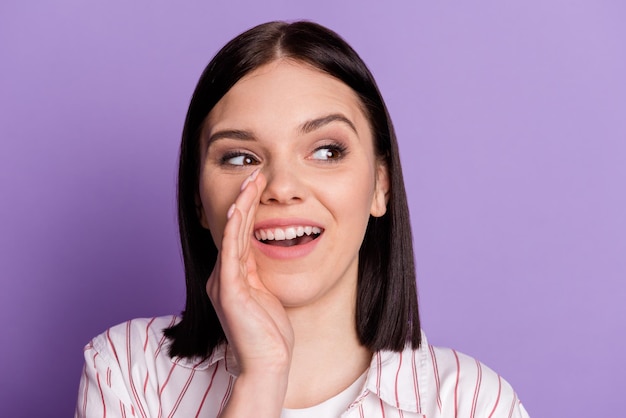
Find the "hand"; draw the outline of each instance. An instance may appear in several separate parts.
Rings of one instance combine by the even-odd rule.
[[[240,376],[242,380],[254,381],[258,378],[267,385],[268,379],[275,378],[283,381],[285,392],[294,340],[292,327],[280,301],[266,289],[258,275],[255,259],[251,249],[256,211],[260,202],[261,194],[266,185],[266,179],[257,170],[245,181],[241,192],[229,212],[229,218],[225,227],[222,244],[215,267],[207,283],[207,293],[216,311],[227,338],[241,371]]]

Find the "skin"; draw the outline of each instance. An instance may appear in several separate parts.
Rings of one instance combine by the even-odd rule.
[[[358,96],[342,82],[306,65],[288,60],[277,60],[252,72],[235,84],[210,113],[203,128],[201,143],[201,166],[199,196],[201,223],[211,232],[219,250],[218,262],[207,283],[207,290],[241,369],[229,402],[222,416],[279,416],[282,407],[303,408],[322,402],[343,390],[367,369],[372,354],[359,344],[354,322],[359,250],[370,215],[381,216],[385,213],[389,186],[386,168],[375,155],[371,130]],[[308,223],[324,230],[303,255],[278,258],[253,235],[260,227]]]

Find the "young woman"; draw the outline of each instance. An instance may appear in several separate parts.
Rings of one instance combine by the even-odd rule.
[[[420,331],[409,217],[395,135],[385,106],[373,78],[359,56],[335,33],[310,22],[272,22],[255,27],[232,40],[215,56],[202,75],[191,100],[181,143],[178,191],[179,224],[186,273],[187,301],[183,316],[133,320],[109,330],[87,345],[76,416],[201,417],[472,417],[528,417],[509,384],[480,363],[453,350],[430,346]]]

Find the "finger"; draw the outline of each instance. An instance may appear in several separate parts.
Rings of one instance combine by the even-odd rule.
[[[244,269],[244,276],[245,276],[247,249],[249,246],[251,230],[250,224],[254,224],[254,210],[250,213],[251,208],[258,206],[258,201],[260,198],[256,185],[252,184],[258,175],[258,171],[253,175],[249,176],[242,185],[242,190],[235,202],[228,212],[229,216],[224,230],[224,234],[222,240],[222,247],[218,258],[221,262],[222,267],[217,271],[219,272],[217,281],[224,284],[226,290],[231,289],[235,289],[236,283],[243,284],[243,282],[237,280]],[[213,295],[219,295],[219,291]],[[245,281],[246,277],[242,277]]]
[[[261,195],[267,183],[263,174],[259,173],[257,177],[249,186],[249,187],[254,189],[255,193],[252,203],[245,221],[246,223],[243,232],[243,241],[244,245],[242,254],[247,256],[249,253],[251,244],[251,240],[256,239],[254,236],[254,227],[256,220],[256,212],[260,203]]]
[[[239,248],[239,233],[242,223],[242,215],[235,203],[231,210],[231,216],[226,224],[222,241],[222,246],[219,257],[220,259],[219,281],[225,290],[230,288],[236,284],[241,272],[241,264],[242,260]]]
[[[253,253],[249,253],[246,262],[246,266],[248,273],[248,279],[247,281],[249,286],[256,289],[266,289],[260,278],[257,271],[257,267],[255,258]]]
[[[243,218],[241,228],[239,231],[239,247],[241,256],[245,256],[247,248],[249,244],[250,237],[247,235],[249,231],[247,226],[252,218],[252,221],[254,218],[255,214],[250,212],[250,211],[257,199],[257,190],[255,180],[256,180],[260,170],[256,169],[253,173],[245,179],[242,185],[242,190],[236,201],[237,208],[240,210]]]

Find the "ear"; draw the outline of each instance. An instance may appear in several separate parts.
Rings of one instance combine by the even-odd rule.
[[[195,200],[196,215],[202,227],[208,230],[209,228],[205,213],[202,204],[200,197],[196,194],[194,201]]]
[[[379,161],[376,168],[375,187],[370,213],[373,217],[381,217],[386,213],[388,200],[389,200],[390,189],[389,172],[386,164],[381,161]]]

